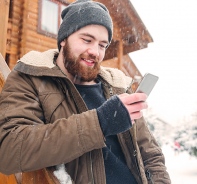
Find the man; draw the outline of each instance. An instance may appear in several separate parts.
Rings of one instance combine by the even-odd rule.
[[[120,71],[116,69],[105,68],[100,66],[112,38],[112,20],[106,7],[102,4],[88,0],[80,0],[69,5],[62,13],[63,22],[60,27],[57,38],[59,51],[51,50],[41,53],[32,51],[21,58],[9,76],[0,97],[0,158],[4,157],[0,165],[0,172],[7,174],[36,170],[47,167],[57,166],[57,168],[65,167],[66,180],[78,184],[96,183],[94,184],[161,183],[169,184],[170,180],[164,164],[164,157],[155,140],[150,133],[142,116],[142,110],[147,108],[146,100],[147,96],[142,93],[132,94],[130,86],[133,80],[126,76]],[[58,177],[57,170],[53,173]]]

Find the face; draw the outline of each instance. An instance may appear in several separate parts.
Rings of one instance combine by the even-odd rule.
[[[98,25],[89,25],[87,26],[82,28],[76,32],[71,35],[64,41],[61,44],[63,50],[64,62],[64,66],[66,71],[75,83],[90,82],[94,81],[98,74],[100,70],[100,64],[104,57],[105,53],[105,51],[109,43],[108,42],[108,32],[106,28],[102,26]]]

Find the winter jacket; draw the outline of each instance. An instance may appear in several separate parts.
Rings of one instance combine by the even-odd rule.
[[[0,158],[2,158],[0,164],[0,172],[7,174],[37,170],[42,168],[54,166],[64,163],[66,168],[67,173],[71,176],[73,183],[80,184],[86,184],[90,183],[99,184],[105,184],[105,176],[104,163],[102,155],[102,149],[105,145],[105,140],[99,122],[96,110],[88,110],[82,98],[71,81],[67,77],[53,62],[54,54],[57,50],[49,50],[43,53],[32,51],[22,57],[8,77],[0,96]],[[118,135],[119,141],[126,159],[127,164],[139,184],[155,183],[157,184],[162,183],[167,184],[171,183],[164,162],[164,157],[160,148],[148,128],[143,117],[135,122],[131,129]],[[120,70],[110,68],[102,67],[98,77],[103,85],[104,93],[107,99],[116,94],[126,93],[131,93],[130,86],[132,82],[131,78],[124,75]]]

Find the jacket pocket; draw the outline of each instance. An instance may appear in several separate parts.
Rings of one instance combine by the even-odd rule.
[[[64,98],[60,93],[52,93],[45,95],[41,95],[39,96],[43,110],[45,118],[45,122],[47,123],[51,122],[51,118],[54,112],[62,102],[63,102]]]

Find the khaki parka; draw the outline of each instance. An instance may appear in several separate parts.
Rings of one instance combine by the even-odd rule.
[[[96,110],[88,110],[82,98],[71,81],[67,77],[53,62],[54,53],[58,50],[49,50],[43,53],[32,51],[22,57],[8,77],[5,85],[0,95],[0,158],[5,158],[0,160],[0,172],[7,174],[30,171],[61,164],[65,164],[67,173],[71,176],[73,183],[80,184],[86,184],[90,183],[99,184],[106,184],[105,177],[104,163],[102,155],[102,149],[105,145],[105,139],[101,130]],[[155,183],[156,184],[171,184],[170,179],[166,169],[162,152],[156,141],[150,132],[143,117],[135,122],[131,129],[118,135],[119,141],[126,159],[127,164],[139,184]],[[130,87],[132,82],[131,78],[124,75],[120,70],[102,67],[98,78],[101,80],[106,98],[110,98],[110,96],[127,92],[131,94]]]

